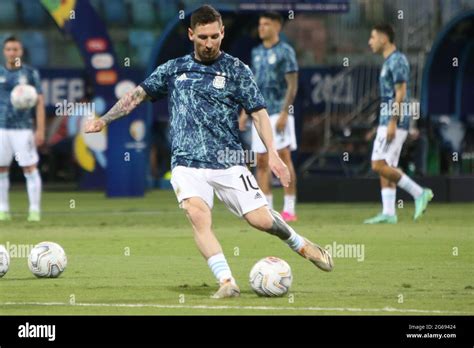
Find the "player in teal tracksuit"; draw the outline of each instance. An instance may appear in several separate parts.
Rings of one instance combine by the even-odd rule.
[[[36,69],[22,63],[23,48],[21,42],[14,37],[9,37],[3,43],[3,53],[5,57],[5,65],[0,67],[0,221],[11,220],[8,195],[9,191],[9,168],[14,157],[23,170],[26,181],[29,200],[29,210],[28,221],[40,221],[40,203],[42,184],[37,165],[39,158],[36,147],[43,144],[45,133],[45,116],[44,103],[41,89],[39,73]],[[38,94],[38,100],[35,108],[20,110],[15,109],[11,103],[10,98],[11,91],[19,84],[26,84],[34,86]],[[33,119],[36,115],[36,130],[33,129]]]
[[[332,258],[326,250],[302,237],[281,218],[280,214],[268,208],[267,202],[255,179],[245,165],[242,146],[239,140],[238,111],[243,108],[250,114],[269,153],[269,165],[284,186],[289,186],[290,176],[288,169],[280,158],[274,146],[270,122],[263,98],[254,80],[251,70],[238,59],[220,51],[220,45],[224,35],[224,28],[219,12],[205,4],[191,15],[191,25],[188,31],[189,37],[194,44],[194,52],[167,62],[157,67],[155,71],[138,86],[123,97],[100,119],[89,122],[86,127],[86,132],[98,132],[111,122],[126,115],[147,98],[153,100],[167,96],[170,116],[170,131],[172,142],[172,174],[171,181],[180,206],[184,209],[193,227],[194,239],[199,250],[219,283],[220,287],[213,298],[225,298],[239,296],[240,292],[220,245],[212,229],[212,211],[214,194],[236,215],[243,218],[253,227],[279,237],[294,251],[325,271],[331,271],[333,267]]]
[[[391,26],[384,24],[373,27],[369,41],[369,45],[374,53],[381,54],[385,59],[380,74],[380,88],[381,102],[377,135],[374,142],[372,156],[372,169],[380,175],[381,191],[383,211],[374,217],[363,221],[368,224],[385,223],[397,223],[397,216],[395,211],[396,191],[397,186],[408,192],[415,199],[415,208],[414,219],[416,220],[421,217],[433,195],[432,191],[427,188],[423,188],[397,168],[399,158],[403,144],[407,136],[411,118],[416,115],[404,114],[402,110],[411,110],[407,108],[403,108],[403,104],[408,102],[409,65],[406,56],[399,51],[394,44],[394,32]]]

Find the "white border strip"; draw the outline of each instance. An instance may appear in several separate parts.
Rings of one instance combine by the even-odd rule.
[[[76,306],[81,307],[90,307],[143,308],[178,309],[193,309],[216,310],[230,309],[241,310],[272,311],[300,311],[317,312],[321,311],[338,312],[377,312],[400,313],[440,314],[450,314],[473,315],[473,313],[454,311],[431,310],[413,309],[400,309],[391,307],[377,308],[349,308],[327,307],[287,307],[265,306],[238,306],[218,305],[214,306],[202,305],[175,305],[153,304],[148,304],[104,303],[78,303],[72,304],[60,302],[6,302],[4,303],[0,303],[0,307],[3,306],[65,306],[72,307]]]

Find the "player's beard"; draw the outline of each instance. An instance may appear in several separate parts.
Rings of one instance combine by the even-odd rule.
[[[209,50],[203,49],[200,53],[198,50],[198,54],[201,61],[212,61],[216,59],[218,57],[219,53],[219,49],[213,49]]]

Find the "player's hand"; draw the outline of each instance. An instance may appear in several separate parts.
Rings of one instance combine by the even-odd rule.
[[[39,147],[43,145],[45,141],[45,135],[44,130],[38,130],[38,128],[35,132],[35,143],[37,147]]]
[[[367,141],[367,142],[371,141],[374,136],[376,133],[376,128],[372,128],[371,130],[366,133],[364,137],[365,141]]]
[[[283,132],[287,124],[288,120],[288,113],[286,112],[281,112],[278,119],[276,123],[276,128],[277,132]]]
[[[105,127],[106,125],[104,121],[100,119],[97,119],[93,120],[89,120],[87,121],[84,129],[85,131],[85,133],[93,133],[102,131]]]
[[[247,123],[248,117],[246,113],[244,112],[242,112],[239,118],[239,130],[241,131],[245,131],[247,128]]]
[[[271,152],[270,150],[269,155],[269,164],[270,168],[275,175],[279,179],[281,183],[284,187],[288,187],[291,180],[289,169],[281,159],[276,151]]]
[[[396,131],[397,126],[395,122],[389,122],[387,129],[387,133],[386,138],[387,142],[391,142],[395,137]]]

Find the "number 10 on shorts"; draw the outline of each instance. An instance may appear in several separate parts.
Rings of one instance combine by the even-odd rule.
[[[241,174],[239,177],[242,181],[246,191],[249,191],[249,187],[253,189],[253,190],[257,190],[259,189],[258,184],[256,188],[251,182],[250,177],[252,175],[248,175],[244,176],[244,174]]]

